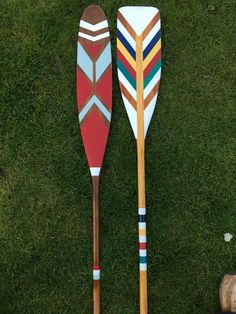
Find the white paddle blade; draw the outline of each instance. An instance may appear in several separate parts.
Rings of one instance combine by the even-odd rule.
[[[160,81],[161,71],[161,27],[160,14],[158,9],[153,7],[137,6],[121,7],[118,12],[117,21],[117,59],[118,75],[123,101],[135,136],[137,139],[137,81],[142,80],[142,107],[144,118],[144,136],[145,138],[153,113],[157,99]],[[137,46],[140,47],[140,43],[142,51],[141,60],[137,60]],[[141,76],[138,67],[141,67]]]

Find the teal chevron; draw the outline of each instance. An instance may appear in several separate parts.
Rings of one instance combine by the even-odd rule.
[[[125,67],[122,62],[118,59],[117,62],[117,66],[118,68],[129,82],[136,91],[136,83],[135,79],[131,76],[129,72]]]
[[[92,61],[84,49],[81,45],[79,41],[78,43],[77,56],[77,63],[79,66],[90,80],[92,81],[93,79],[93,63]]]
[[[103,51],[99,57],[96,63],[96,80],[97,82],[107,68],[111,63],[111,48],[110,41]]]
[[[92,107],[94,105],[96,105],[98,108],[106,118],[109,122],[111,119],[111,114],[99,99],[94,95],[93,95],[85,106],[81,111],[79,114],[79,121],[81,122]]]
[[[158,71],[160,70],[161,66],[161,58],[152,69],[148,75],[144,80],[144,88],[148,87],[147,86],[153,78]]]

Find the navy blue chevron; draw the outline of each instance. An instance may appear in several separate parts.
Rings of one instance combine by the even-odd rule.
[[[129,43],[123,35],[119,30],[118,28],[117,30],[117,36],[121,42],[133,58],[135,61],[136,59],[136,53],[132,46]]]
[[[153,38],[143,52],[143,59],[145,59],[155,45],[159,40],[161,37],[161,29],[160,29]]]

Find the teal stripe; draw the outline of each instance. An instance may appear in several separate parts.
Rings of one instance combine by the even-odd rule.
[[[146,264],[147,262],[147,257],[145,256],[139,256],[139,263]]]
[[[155,75],[159,70],[161,67],[161,59],[160,59],[150,72],[146,78],[145,77],[144,84],[144,88],[146,88],[146,87],[150,82]]]
[[[136,91],[136,82],[127,70],[119,59],[117,61],[117,65],[119,69],[129,82]]]

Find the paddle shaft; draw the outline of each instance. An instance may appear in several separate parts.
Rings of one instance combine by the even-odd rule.
[[[92,176],[93,196],[93,313],[96,314],[100,314],[100,251],[99,221],[99,176]],[[95,278],[94,272],[99,272],[99,276],[98,277],[99,279]]]
[[[139,211],[141,207],[141,209],[146,210],[145,187],[145,149],[144,126],[144,98],[143,75],[143,56],[142,37],[136,35],[136,58],[137,66],[136,71],[137,93],[137,150],[138,172],[138,203]],[[147,270],[140,270],[140,314],[147,314],[148,312],[147,284]],[[140,242],[140,236],[146,235],[146,226],[144,230],[139,228],[139,244]]]

